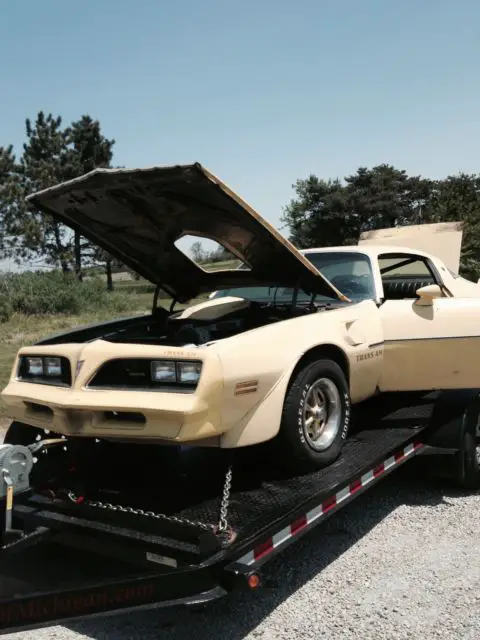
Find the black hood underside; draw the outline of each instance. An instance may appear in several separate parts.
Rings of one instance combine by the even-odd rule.
[[[306,291],[338,299],[347,300],[296,248],[221,181],[199,164],[141,169],[97,169],[78,178],[30,195],[27,199],[35,208],[51,215],[96,244],[149,281],[161,287],[178,302],[185,302],[203,293],[226,288],[263,285],[270,286],[301,287]],[[247,270],[223,270],[212,272],[205,271],[175,246],[175,242],[185,235],[202,237],[216,241],[248,266]]]

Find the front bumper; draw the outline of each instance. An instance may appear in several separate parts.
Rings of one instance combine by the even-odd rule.
[[[131,439],[168,440],[179,442],[194,441],[218,436],[223,432],[220,407],[223,386],[221,382],[209,384],[207,395],[152,391],[97,390],[85,389],[67,389],[23,382],[13,381],[3,390],[2,396],[8,408],[9,416],[24,423],[68,436],[87,437],[107,437]]]

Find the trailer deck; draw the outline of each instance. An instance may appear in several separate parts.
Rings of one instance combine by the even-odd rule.
[[[223,596],[238,585],[254,588],[260,585],[259,569],[261,565],[296,539],[404,463],[420,454],[436,454],[449,461],[449,473],[455,478],[464,466],[462,440],[468,428],[477,434],[478,416],[471,408],[478,405],[478,392],[468,391],[446,394],[397,394],[366,403],[358,409],[352,433],[336,463],[320,471],[299,477],[290,477],[273,465],[260,464],[249,454],[235,460],[228,506],[229,539],[215,534],[223,501],[219,489],[225,469],[225,461],[214,466],[206,455],[203,468],[196,466],[197,490],[193,492],[189,504],[184,493],[177,496],[180,508],[175,511],[175,482],[165,489],[168,499],[149,515],[142,509],[85,499],[81,496],[74,501],[54,500],[34,494],[15,502],[14,515],[15,523],[26,530],[43,532],[50,540],[28,549],[9,555],[0,555],[0,633],[39,626],[68,619],[147,606],[164,606],[208,601]],[[85,576],[85,565],[95,566],[92,576]],[[204,498],[197,480],[205,477]],[[75,580],[77,568],[81,569],[82,581]],[[48,571],[37,567],[47,559]],[[216,496],[211,490],[218,479]]]
[[[389,459],[393,452],[397,457],[393,462],[397,465],[417,451],[418,445],[413,443],[430,424],[437,398],[433,395],[420,397],[416,395],[406,407],[404,397],[397,399],[397,407],[392,402],[370,403],[362,408],[363,415],[370,414],[369,424],[376,427],[364,429],[360,426],[347,442],[341,457],[333,465],[314,473],[293,477],[271,464],[258,464],[248,455],[235,465],[228,511],[228,522],[236,537],[226,550],[212,531],[219,517],[222,496],[219,490],[226,468],[223,459],[216,458],[217,452],[205,452],[194,462],[196,490],[191,495],[191,503],[176,511],[169,509],[170,504],[184,504],[188,499],[182,494],[175,476],[165,479],[159,476],[159,484],[167,482],[168,503],[158,504],[155,513],[167,514],[167,518],[144,517],[139,509],[125,507],[125,511],[107,507],[114,502],[104,502],[97,508],[83,503],[55,502],[45,497],[35,495],[16,507],[16,516],[31,525],[48,527],[75,535],[100,537],[106,539],[113,535],[124,544],[137,546],[140,541],[145,551],[154,549],[165,558],[169,566],[181,566],[200,562],[217,561],[227,553],[236,555],[248,547],[261,535],[266,535],[286,520],[295,520],[296,513],[305,513],[322,504],[354,482],[357,492],[367,483],[366,473],[372,476],[369,482],[388,472],[394,466]],[[198,487],[198,478],[204,478],[203,487]],[[208,497],[198,499],[202,494]],[[128,505],[128,497],[123,502]]]

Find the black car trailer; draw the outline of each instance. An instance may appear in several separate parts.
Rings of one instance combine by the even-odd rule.
[[[117,462],[123,469],[126,485],[115,493],[103,494],[99,490],[52,492],[35,489],[21,490],[26,477],[12,477],[8,461],[21,458],[22,432],[13,426],[0,450],[0,467],[3,479],[3,536],[0,557],[0,634],[40,627],[90,616],[147,608],[205,603],[220,598],[237,588],[256,589],[261,586],[261,569],[266,562],[356,497],[410,460],[418,457],[434,473],[474,492],[480,488],[480,394],[477,389],[419,394],[392,394],[369,401],[355,409],[351,432],[340,458],[326,469],[293,478],[265,458],[260,449],[236,452],[234,457],[216,454],[198,456],[190,450],[169,454],[173,463],[148,475],[148,459],[137,465],[126,458]],[[28,445],[40,468],[59,464],[55,456],[70,446],[68,441],[39,440]],[[153,478],[157,478],[156,509],[146,496]],[[110,563],[108,572],[95,558],[102,558]],[[89,577],[85,577],[85,564],[92,566]]]

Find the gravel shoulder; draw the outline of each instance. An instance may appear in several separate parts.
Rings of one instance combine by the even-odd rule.
[[[260,592],[234,595],[200,610],[159,610],[112,616],[38,630],[2,636],[14,640],[47,640],[110,639],[175,640],[225,638],[232,640],[290,640],[297,637],[308,639],[323,638],[389,640],[406,638],[477,640],[480,636],[480,566],[477,541],[480,507],[480,494],[465,496],[448,488],[426,482],[407,466],[342,510],[267,565],[264,588]]]

